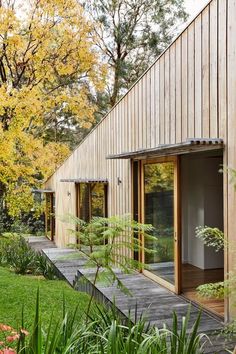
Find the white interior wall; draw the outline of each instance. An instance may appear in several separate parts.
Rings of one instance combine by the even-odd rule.
[[[223,191],[222,174],[218,173],[223,157],[198,154],[186,155],[181,157],[181,193],[182,215],[182,261],[193,265],[202,269],[207,269],[222,268],[224,263],[223,252],[217,253],[211,248],[204,245],[202,241],[195,236],[195,231],[196,227],[205,225],[218,228],[223,230]]]

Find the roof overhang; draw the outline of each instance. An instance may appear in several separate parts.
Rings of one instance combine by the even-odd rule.
[[[144,159],[152,157],[165,156],[169,156],[186,154],[196,152],[207,151],[211,150],[224,149],[224,144],[223,139],[188,139],[184,142],[173,144],[166,144],[160,145],[154,148],[138,150],[137,151],[125,152],[119,154],[109,155],[105,159]]]
[[[78,184],[79,183],[102,183],[107,184],[108,182],[108,180],[104,178],[79,178],[75,179],[77,178],[74,178],[70,179],[61,179],[60,182],[66,182]]]

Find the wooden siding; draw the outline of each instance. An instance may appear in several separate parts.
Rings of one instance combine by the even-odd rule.
[[[147,148],[163,144],[177,143],[190,138],[223,138],[226,145],[224,153],[224,164],[236,168],[236,26],[236,0],[212,0],[196,18],[129,91],[101,122],[86,138],[66,161],[47,182],[46,186],[56,191],[56,214],[60,216],[69,213],[75,214],[75,185],[71,183],[61,183],[60,178],[108,178],[109,182],[108,193],[108,209],[109,215],[131,213],[131,166],[129,161],[123,160],[106,160],[107,155]],[[230,242],[236,242],[236,195],[229,176],[225,175],[224,182],[224,208],[225,232]],[[70,240],[67,230],[68,226],[57,217],[55,241],[59,245],[66,245]],[[230,253],[225,259],[225,271],[232,270],[235,262],[235,257]],[[122,183],[117,185],[117,177],[121,179]]]

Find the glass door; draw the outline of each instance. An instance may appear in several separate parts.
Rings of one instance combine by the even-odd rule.
[[[147,265],[148,269],[143,271],[146,275],[175,292],[179,294],[179,288],[180,248],[178,226],[178,212],[179,212],[177,196],[178,189],[177,158],[164,158],[166,159],[151,161],[143,161],[142,166],[142,219],[143,223],[152,224],[154,228],[153,235],[156,240],[144,239],[142,244],[144,245],[142,255],[143,262]],[[148,250],[154,251],[151,254]]]

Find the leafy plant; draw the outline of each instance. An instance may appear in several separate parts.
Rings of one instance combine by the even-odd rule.
[[[23,237],[14,237],[11,239],[5,244],[3,243],[1,248],[3,248],[1,252],[3,256],[2,261],[3,264],[10,265],[14,270],[17,274],[25,274],[30,272],[31,274],[34,270],[35,266],[35,253],[27,244]]]
[[[208,298],[218,298],[223,299],[230,294],[231,294],[233,300],[235,303],[236,287],[236,280],[235,269],[230,273],[228,275],[228,279],[221,282],[211,283],[205,284],[198,287],[197,289],[200,295],[200,296]],[[202,240],[206,246],[214,248],[216,252],[223,250],[227,247],[230,253],[234,250],[234,246],[230,244],[230,250],[229,245],[225,240],[225,236],[223,232],[217,228],[208,227],[207,225],[203,227],[196,227],[196,236]],[[236,321],[234,318],[231,323],[227,324],[223,330],[222,333],[229,337],[230,336],[235,338],[236,334]],[[230,182],[234,184],[236,190],[236,170],[231,168],[223,167],[219,172],[225,172],[229,173],[231,178]]]
[[[108,354],[119,353],[134,354],[132,353],[157,354],[161,353],[166,354],[175,354],[179,353],[184,354],[188,354],[203,353],[203,349],[208,339],[206,335],[197,333],[199,326],[201,316],[200,312],[190,331],[187,330],[188,328],[190,317],[190,308],[186,317],[183,317],[180,325],[178,325],[178,319],[175,311],[173,314],[173,322],[172,327],[169,328],[164,325],[161,329],[150,325],[143,316],[142,316],[134,325],[129,316],[125,324],[117,315],[115,307],[109,312],[105,312],[103,308],[99,308],[93,319],[91,319],[92,328],[91,330],[94,335],[97,350],[92,353],[104,353]],[[98,343],[97,337],[100,339]]]
[[[33,329],[28,341],[26,342],[24,337],[20,337],[18,343],[17,352],[25,354],[33,353],[37,354],[41,353],[48,354],[62,353],[85,354],[116,354],[120,353],[131,354],[170,354],[198,354],[203,353],[204,346],[208,339],[204,334],[197,334],[201,316],[201,312],[189,332],[188,329],[190,317],[190,308],[187,316],[182,318],[182,322],[179,326],[176,313],[173,313],[173,324],[171,328],[164,327],[160,329],[156,328],[145,322],[144,317],[141,317],[134,325],[129,317],[125,322],[117,314],[115,306],[109,311],[102,307],[96,306],[92,316],[90,316],[88,321],[78,323],[75,321],[77,308],[71,312],[66,311],[65,299],[63,299],[63,314],[61,319],[57,323],[53,323],[53,315],[52,313],[50,325],[45,333],[43,327],[43,322],[40,315],[40,307],[39,290],[37,296],[35,312],[35,320]]]
[[[53,280],[57,278],[56,272],[54,267],[52,263],[47,260],[46,257],[39,253],[35,253],[35,274],[43,275],[46,279]]]
[[[123,216],[114,216],[107,218],[95,217],[88,223],[76,217],[72,216],[67,217],[66,220],[72,222],[76,227],[70,231],[80,243],[72,246],[80,251],[79,256],[83,255],[86,261],[86,267],[95,269],[95,274],[92,280],[93,288],[87,311],[87,319],[94,294],[95,285],[99,280],[111,283],[116,282],[118,288],[127,293],[128,291],[119,278],[113,268],[119,268],[121,272],[129,273],[146,265],[130,257],[132,252],[139,251],[142,246],[139,238],[134,238],[132,234],[137,233],[150,240],[157,242],[156,238],[150,235],[153,229],[151,225],[141,224],[132,220],[128,214]],[[146,253],[154,253],[156,252],[144,247]],[[121,252],[126,248],[127,252]]]
[[[224,249],[225,243],[224,237],[224,233],[220,230],[218,228],[214,228],[206,226],[200,226],[196,228],[196,236],[201,239],[203,240],[204,244],[208,246],[209,247],[214,247],[215,251],[217,252]]]
[[[80,328],[75,326],[76,322],[76,317],[78,306],[74,309],[73,313],[66,313],[65,299],[63,297],[63,315],[62,319],[54,323],[54,317],[52,312],[51,320],[46,332],[44,331],[42,321],[40,314],[40,308],[39,289],[37,293],[35,312],[35,318],[32,333],[27,343],[25,341],[22,337],[19,338],[17,352],[20,353],[27,354],[31,353],[38,354],[44,353],[44,354],[67,353],[76,353],[77,344],[82,334],[83,326]]]
[[[27,274],[43,275],[46,278],[51,280],[56,278],[56,274],[53,265],[51,265],[43,255],[35,251],[30,247],[25,238],[16,234],[6,233],[0,237],[0,264],[3,266],[9,266],[14,269],[15,273],[24,275]]]
[[[200,296],[209,298],[213,298],[224,299],[224,298],[226,294],[225,282],[223,281],[224,282],[210,283],[198,286],[197,290],[198,290]]]

